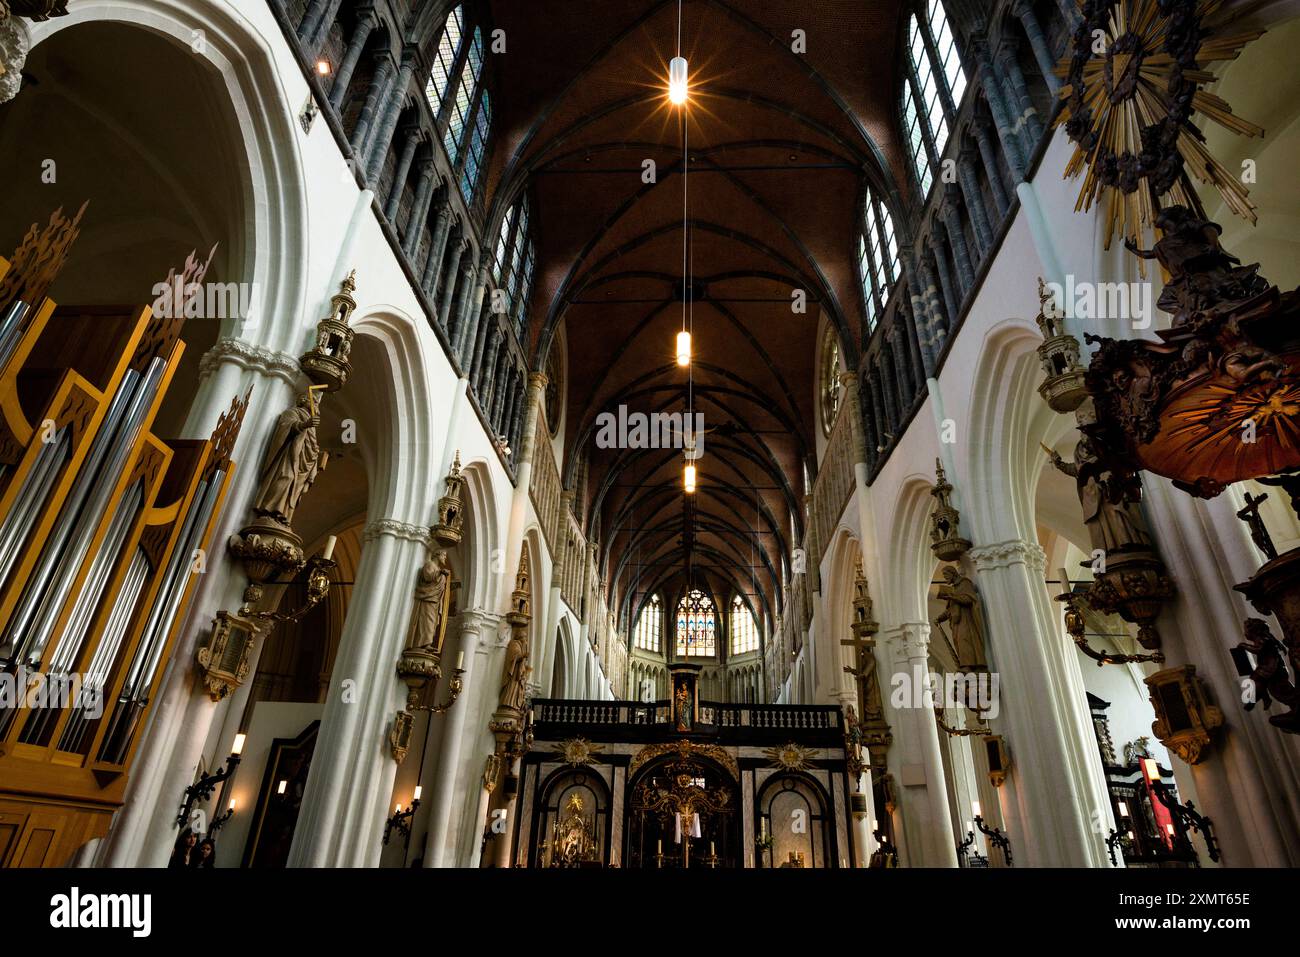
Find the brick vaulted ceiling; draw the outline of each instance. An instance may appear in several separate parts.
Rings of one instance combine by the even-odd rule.
[[[539,370],[558,334],[567,343],[567,371],[560,400],[567,411],[564,486],[575,487],[584,456],[589,456],[584,502],[576,505],[597,542],[611,608],[635,610],[653,590],[674,598],[688,580],[707,583],[719,600],[738,589],[762,612],[778,613],[781,567],[802,535],[804,471],[815,474],[817,333],[823,315],[840,331],[841,350],[852,368],[862,348],[862,304],[855,263],[861,200],[865,185],[898,198],[905,157],[895,119],[904,3],[898,0],[683,0],[681,47],[690,64],[690,102],[684,110],[666,101],[666,65],[677,49],[678,0],[497,0],[490,4],[491,27],[504,29],[510,55],[492,58],[496,139],[486,176],[495,223],[523,189],[530,198],[538,256],[530,344]],[[689,139],[689,209],[694,341],[694,402],[708,429],[696,495],[683,494],[681,452],[598,449],[595,442],[595,416],[624,404],[632,411],[684,411],[688,377],[673,361],[674,338],[682,323],[683,132]],[[807,313],[791,311],[793,289],[807,291]],[[657,163],[656,183],[643,183],[643,162]],[[795,30],[805,31],[806,53],[791,50]]]

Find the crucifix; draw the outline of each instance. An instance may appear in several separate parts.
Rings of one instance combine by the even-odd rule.
[[[1260,505],[1268,499],[1267,493],[1254,498],[1248,491],[1245,495],[1246,506],[1236,513],[1238,518],[1247,524],[1252,539],[1256,545],[1266,556],[1268,560],[1276,559],[1279,555],[1259,512]]]

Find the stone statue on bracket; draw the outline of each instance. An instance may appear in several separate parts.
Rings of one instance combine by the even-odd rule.
[[[316,431],[320,420],[313,389],[309,389],[300,395],[296,404],[279,415],[259,479],[258,491],[253,507],[254,514],[273,519],[287,528],[291,527],[294,513],[301,499],[327,462],[328,453],[321,450]]]
[[[1077,493],[1083,509],[1083,517],[1093,550],[1108,553],[1151,549],[1151,541],[1145,522],[1139,510],[1140,487],[1136,474],[1125,474],[1104,461],[1090,436],[1084,432],[1076,445],[1072,462],[1065,461],[1055,450],[1046,449],[1054,466],[1060,471],[1076,479]]]
[[[980,616],[980,599],[974,582],[964,575],[954,566],[948,565],[942,571],[946,583],[939,587],[937,597],[946,604],[945,610],[936,620],[936,624],[941,625],[947,622],[949,639],[956,657],[956,666],[961,672],[987,671],[984,631]]]
[[[407,650],[440,655],[444,641],[451,593],[451,572],[445,551],[440,549],[428,555],[418,574],[412,623],[407,642]]]
[[[507,648],[503,670],[503,682],[500,695],[500,707],[520,713],[524,710],[527,699],[527,681],[532,669],[529,665],[529,646],[526,628],[513,628]]]

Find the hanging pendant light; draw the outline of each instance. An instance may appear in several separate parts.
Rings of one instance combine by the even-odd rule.
[[[678,333],[676,341],[676,360],[678,365],[684,367],[690,365],[691,355],[691,334],[684,330]]]
[[[675,105],[682,105],[686,103],[688,96],[688,65],[687,60],[679,55],[671,59],[669,66],[669,100]]]

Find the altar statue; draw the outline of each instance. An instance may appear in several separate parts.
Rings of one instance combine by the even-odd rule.
[[[289,528],[298,503],[325,464],[327,454],[321,451],[316,431],[320,421],[311,392],[300,394],[295,406],[280,413],[268,450],[267,458],[259,477],[258,493],[253,506],[254,514],[270,516]]]
[[[979,617],[980,599],[974,583],[968,578],[962,575],[956,567],[949,565],[942,570],[946,583],[938,588],[938,598],[946,603],[946,610],[936,619],[936,623],[948,622],[958,670],[965,672],[987,670],[983,628]]]
[[[566,815],[555,822],[552,838],[552,866],[576,866],[579,862],[591,860],[594,843],[590,825],[584,813],[584,806],[581,796],[575,793],[570,796],[566,806]]]

